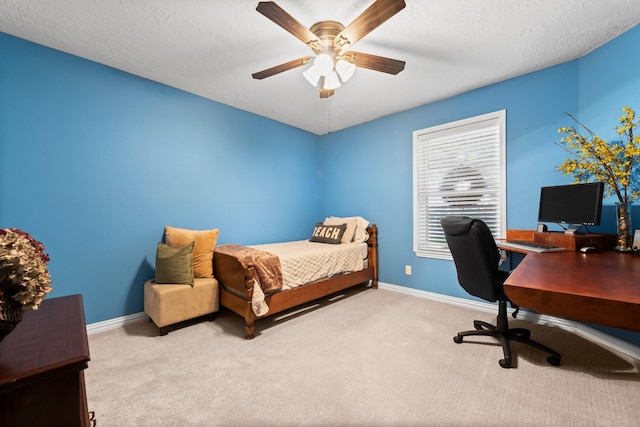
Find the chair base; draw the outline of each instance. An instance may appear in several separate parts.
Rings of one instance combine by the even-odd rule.
[[[474,330],[460,332],[452,339],[457,343],[462,343],[465,336],[492,336],[502,344],[504,358],[499,361],[500,366],[504,368],[513,368],[513,362],[510,342],[514,341],[522,343],[546,352],[549,356],[547,358],[547,362],[552,365],[556,366],[560,366],[561,355],[557,352],[548,347],[530,339],[530,330],[523,328],[508,328],[506,301],[499,301],[499,311],[497,319],[497,327],[484,321],[474,320]]]

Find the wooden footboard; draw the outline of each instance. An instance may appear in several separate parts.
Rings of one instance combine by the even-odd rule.
[[[332,294],[356,285],[369,281],[374,289],[378,287],[378,232],[376,224],[372,224],[367,230],[369,234],[368,247],[368,267],[363,270],[337,276],[266,296],[265,301],[269,307],[269,311],[265,317]],[[219,252],[214,252],[214,275],[221,285],[219,293],[220,297],[220,304],[243,317],[245,321],[246,339],[254,339],[254,323],[257,318],[251,307],[251,301],[253,294],[253,285],[256,272],[253,267],[246,269],[233,257]]]

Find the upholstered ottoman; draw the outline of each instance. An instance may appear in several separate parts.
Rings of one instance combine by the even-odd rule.
[[[218,283],[215,278],[195,278],[193,287],[187,284],[158,284],[151,280],[147,281],[144,286],[144,311],[158,327],[161,335],[166,335],[169,331],[169,327],[174,324],[210,314],[209,320],[214,320],[215,314],[219,309],[219,298]]]

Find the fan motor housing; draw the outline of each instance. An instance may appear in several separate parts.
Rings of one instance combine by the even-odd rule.
[[[313,49],[315,53],[318,53],[329,50],[333,50],[333,45],[335,37],[345,28],[342,24],[336,21],[329,20],[327,21],[321,21],[316,23],[311,26],[310,31],[316,35],[321,42],[323,48],[319,49]]]

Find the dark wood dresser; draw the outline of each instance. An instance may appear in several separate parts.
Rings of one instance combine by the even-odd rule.
[[[27,426],[31,427],[50,426],[88,426],[90,422],[88,412],[83,369],[87,368],[90,359],[83,304],[81,295],[44,299],[38,310],[25,312],[23,320],[17,326],[0,344],[0,427]]]

